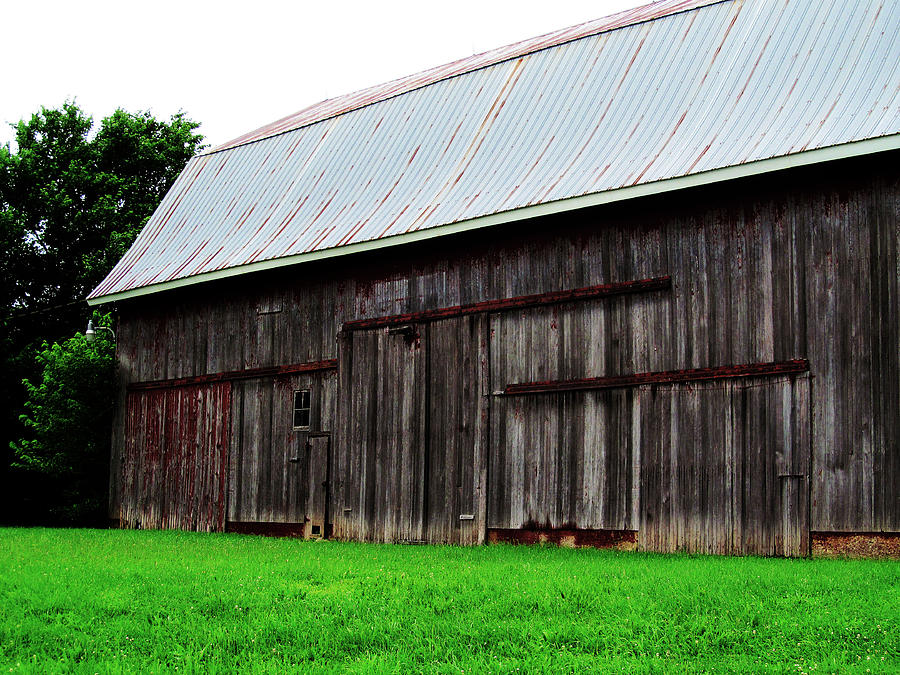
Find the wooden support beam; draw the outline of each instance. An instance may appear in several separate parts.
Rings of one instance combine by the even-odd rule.
[[[669,384],[749,377],[774,376],[804,373],[810,369],[807,359],[796,359],[783,362],[761,363],[723,366],[696,369],[650,372],[624,375],[567,380],[508,384],[501,394],[506,395],[536,394],[569,391],[625,388],[651,384]]]
[[[342,331],[353,331],[425,322],[476,314],[609,297],[621,295],[671,289],[671,276],[653,278],[597,285],[561,291],[493,300],[410,313],[385,316],[344,322]]]
[[[337,359],[278,366],[264,367],[231,371],[181,378],[130,383],[126,388],[130,391],[169,388],[197,384],[248,379],[264,377],[273,377],[337,369]]]

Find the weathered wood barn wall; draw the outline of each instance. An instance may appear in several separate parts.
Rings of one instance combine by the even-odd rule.
[[[558,530],[586,542],[635,538],[642,549],[801,555],[809,550],[809,532],[896,532],[900,530],[898,252],[900,241],[900,156],[889,152],[882,157],[840,162],[528,223],[360,258],[349,271],[325,264],[260,275],[249,288],[244,281],[119,305],[119,354],[128,392],[117,431],[114,477],[112,513],[127,525],[305,533],[315,494],[325,481],[327,522],[335,538],[473,543],[523,530]],[[187,434],[198,468],[185,472],[178,442],[169,456],[154,449],[175,437],[158,426],[176,424],[202,410]],[[291,429],[292,392],[303,387],[313,391],[310,433]],[[315,462],[311,435],[326,439],[327,450]],[[166,477],[152,470],[153,461],[172,464]],[[143,446],[144,466],[128,459]],[[721,369],[706,373],[670,373],[690,369]]]
[[[869,0],[848,9],[806,0],[665,0],[318,105],[192,159],[132,248],[88,301],[116,306],[121,385],[111,464],[110,517],[124,527],[197,529],[388,542],[552,542],[730,554],[809,555],[819,537],[864,536],[869,543],[900,542],[900,59],[900,8]]]

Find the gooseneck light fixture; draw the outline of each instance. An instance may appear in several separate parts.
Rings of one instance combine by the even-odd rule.
[[[90,343],[94,342],[96,338],[96,330],[104,330],[109,331],[112,335],[114,341],[116,340],[116,336],[114,332],[111,328],[104,326],[100,326],[94,327],[92,320],[89,320],[85,334],[86,340]]]

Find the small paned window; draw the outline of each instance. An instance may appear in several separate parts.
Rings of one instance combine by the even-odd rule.
[[[296,429],[308,430],[310,426],[310,390],[308,389],[294,391],[293,404],[293,428]]]

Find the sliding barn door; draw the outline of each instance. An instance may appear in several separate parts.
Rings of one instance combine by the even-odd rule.
[[[341,447],[335,458],[335,496],[334,533],[336,537],[360,540],[415,542],[423,540],[425,511],[424,492],[425,358],[418,329],[410,326],[391,330],[379,329],[350,333],[341,351],[342,402]]]
[[[403,325],[355,331],[343,338],[340,357],[341,388],[340,421],[334,452],[334,535],[339,538],[395,542],[472,543],[483,541],[484,506],[484,451],[487,429],[486,360],[485,318],[463,317],[414,325]]]
[[[809,460],[810,454],[809,381],[807,377],[776,379],[751,379],[721,383],[671,385],[643,388],[639,394],[641,452],[641,517],[639,541],[641,548],[658,551],[692,551],[705,553],[804,556],[809,554]]]
[[[228,529],[235,532],[273,534],[319,538],[328,535],[330,521],[326,521],[329,486],[329,448],[336,378],[331,371],[249,379],[233,383],[233,417],[240,422],[234,425],[229,465]]]
[[[496,397],[493,402],[489,489],[488,527],[490,536],[521,541],[528,532],[549,532],[555,530],[629,532],[637,529],[637,456],[632,412],[635,392],[627,389],[606,391],[565,392],[532,396]]]
[[[488,316],[480,315],[441,320],[427,324],[427,441],[426,450],[427,540],[433,543],[471,544],[484,542],[486,512],[485,485],[486,481],[489,408],[487,332]]]
[[[127,394],[125,444],[121,467],[120,522],[122,527],[140,529],[176,529],[210,531],[222,531],[225,523],[227,465],[231,399],[231,384],[226,382],[131,391]]]

